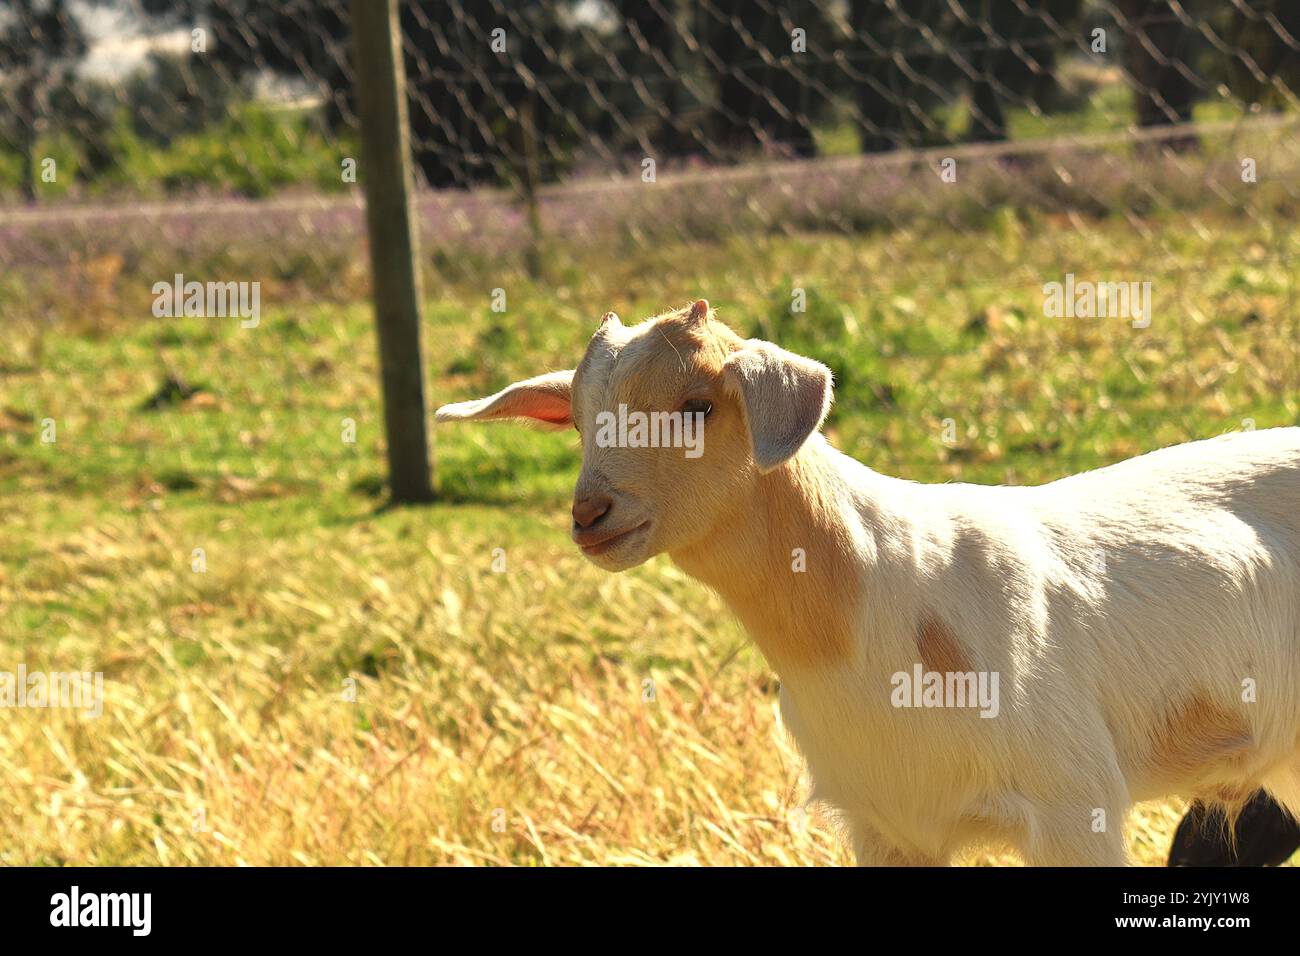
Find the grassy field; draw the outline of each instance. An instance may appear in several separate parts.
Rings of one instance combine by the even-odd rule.
[[[565,503],[579,462],[574,437],[503,427],[437,432],[438,503],[425,509],[384,509],[376,363],[368,307],[268,305],[255,330],[231,320],[67,313],[57,324],[10,323],[0,376],[0,669],[103,671],[107,702],[99,719],[56,710],[10,710],[0,722],[0,862],[8,864],[830,864],[850,857],[818,815],[803,813],[799,764],[778,728],[775,678],[716,600],[661,559],[620,577],[592,569],[568,542]],[[985,230],[960,232],[925,226],[856,237],[810,235],[649,246],[640,256],[553,257],[544,279],[466,271],[428,291],[426,339],[433,404],[486,393],[518,377],[573,364],[605,309],[633,319],[704,294],[733,326],[829,362],[840,387],[828,431],[837,444],[878,470],[918,479],[1034,483],[1185,439],[1300,419],[1297,238],[1288,221],[1177,216],[1086,221],[1007,213]],[[1152,327],[1134,330],[1122,320],[1045,319],[1041,285],[1072,271],[1084,279],[1152,281]],[[1181,805],[1144,806],[1130,822],[1133,859],[1160,864]],[[507,312],[491,312],[491,289],[507,290]],[[794,289],[807,293],[807,312],[790,312]]]

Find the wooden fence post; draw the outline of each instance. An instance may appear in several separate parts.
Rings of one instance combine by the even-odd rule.
[[[420,317],[420,287],[417,260],[418,239],[412,215],[413,178],[411,168],[405,78],[397,0],[351,0],[351,17],[354,45],[354,81],[361,128],[361,178],[364,185],[375,315],[379,350],[391,499],[395,503],[424,502],[433,498],[424,385]]]

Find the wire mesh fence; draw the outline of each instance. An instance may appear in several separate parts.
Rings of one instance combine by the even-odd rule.
[[[874,349],[920,380],[941,380],[982,327],[1044,301],[1046,280],[1159,276],[1154,300],[1163,319],[1141,335],[1084,342],[1092,332],[1061,323],[1023,331],[1025,359],[1043,365],[1082,345],[1108,350],[1107,365],[1143,374],[1143,356],[1155,347],[1174,409],[1193,403],[1210,375],[1240,375],[1295,415],[1297,242],[1291,223],[1300,204],[1300,8],[1283,0],[699,0],[545,0],[416,0],[399,4],[421,258],[429,298],[450,282],[497,286],[504,269],[560,282],[556,277],[611,255],[651,258],[662,270],[690,275],[697,248],[813,234],[843,237],[842,255],[864,257],[849,283],[812,289],[734,264],[728,281],[753,286],[774,301],[758,332],[805,338],[846,377],[854,373],[818,325],[816,303],[913,293],[937,304],[956,289],[979,313],[954,315],[955,337],[936,341],[876,327],[871,316],[850,317],[868,327],[854,349]],[[257,280],[267,300],[352,302],[369,295],[351,21],[345,0],[9,0],[0,4],[0,290],[7,319],[39,325],[96,312],[148,315],[157,281],[179,275]],[[1215,311],[1195,277],[1231,266],[1249,287],[1253,270],[1267,269],[1267,309],[1254,366],[1215,370],[1211,351]],[[1141,268],[1106,258],[1117,220],[1141,240]],[[1005,432],[1020,411],[1009,395],[991,415]],[[1055,416],[1068,429],[1070,392],[1060,391]],[[801,292],[815,307],[782,323]],[[867,254],[854,240],[885,235]]]

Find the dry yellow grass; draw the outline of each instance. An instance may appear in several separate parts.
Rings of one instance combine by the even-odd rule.
[[[87,516],[0,584],[0,608],[56,594],[63,608],[48,623],[49,642],[34,630],[23,649],[29,668],[73,669],[95,660],[107,674],[105,713],[96,720],[65,711],[11,710],[0,725],[0,772],[9,785],[0,820],[0,860],[7,864],[590,864],[817,865],[850,863],[847,851],[818,815],[802,812],[800,766],[778,727],[775,681],[713,598],[661,560],[630,575],[607,576],[589,567],[566,545],[559,520],[454,508],[478,529],[446,528],[445,511],[391,513],[259,542],[246,540],[235,517],[213,531],[201,515],[161,508],[127,516]],[[1179,808],[1160,805],[1137,814],[1131,833],[1135,860],[1160,864]],[[190,571],[191,549],[205,547],[208,572]],[[496,547],[505,549],[506,572],[491,570]],[[353,703],[339,673],[356,679]],[[1016,862],[984,854],[967,862]],[[276,510],[273,500],[244,506]]]

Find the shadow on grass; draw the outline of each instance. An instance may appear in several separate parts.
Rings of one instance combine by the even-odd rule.
[[[539,508],[563,505],[565,496],[556,492],[535,488],[524,488],[494,483],[475,487],[456,481],[442,483],[435,490],[433,497],[426,501],[395,501],[389,493],[385,477],[377,473],[364,476],[354,481],[349,487],[352,492],[374,499],[375,504],[370,514],[377,515],[405,509],[419,509],[434,506],[480,506],[506,508]]]

